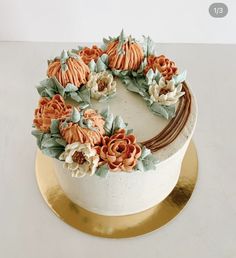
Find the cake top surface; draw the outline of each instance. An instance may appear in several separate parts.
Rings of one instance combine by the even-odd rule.
[[[175,63],[163,55],[157,55],[155,45],[149,37],[144,37],[142,44],[131,37],[125,37],[123,30],[118,37],[106,39],[102,46],[82,47],[67,51],[62,51],[61,55],[48,61],[47,78],[41,82],[37,89],[41,97],[35,112],[33,124],[35,128],[32,133],[37,139],[38,146],[44,154],[61,160],[72,176],[78,177],[96,174],[104,177],[108,172],[122,172],[145,171],[155,168],[157,162],[165,160],[178,151],[192,134],[196,121],[196,103],[185,81],[186,72],[179,73]]]

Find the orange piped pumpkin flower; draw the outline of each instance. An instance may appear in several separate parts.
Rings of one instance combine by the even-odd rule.
[[[111,69],[122,70],[131,70],[136,71],[140,67],[142,60],[143,62],[144,54],[142,48],[137,42],[129,40],[125,43],[124,43],[122,47],[123,51],[123,54],[118,52],[119,39],[114,41],[110,42],[107,47],[106,52],[109,58],[108,59],[108,64]]]
[[[71,83],[75,85],[79,88],[81,85],[86,83],[88,79],[90,72],[89,68],[84,62],[81,58],[77,59],[72,57],[70,57],[66,60],[66,64],[68,68],[66,71],[63,71],[60,60],[56,59],[50,63],[49,64],[47,74],[49,78],[53,77],[55,76],[61,85],[65,88],[68,83]]]
[[[93,45],[92,48],[86,47],[85,46],[82,50],[78,51],[78,55],[81,57],[85,64],[89,64],[93,59],[96,62],[100,56],[104,53],[103,50],[95,45]]]
[[[72,112],[72,106],[65,103],[63,98],[60,95],[56,94],[58,95],[54,95],[52,99],[47,98],[45,97],[41,98],[39,102],[39,106],[35,111],[33,123],[40,131],[45,132],[49,132],[50,130],[51,120],[54,119],[64,119],[70,117],[70,116]]]
[[[127,135],[124,129],[119,129],[115,134],[110,137],[106,136],[103,139],[103,145],[100,147],[96,147],[98,155],[99,155],[102,163],[107,163],[111,171],[115,172],[121,170],[127,172],[131,172],[136,165],[138,159],[141,155],[141,148],[136,142],[136,138],[133,134]]]
[[[102,137],[105,133],[104,126],[105,122],[102,116],[92,109],[89,109],[84,112],[84,119],[92,121],[92,126],[95,130],[90,129],[79,126],[79,124],[71,122],[65,124],[62,122],[59,127],[62,137],[66,142],[70,144],[75,142],[86,143],[90,143],[92,147],[93,146],[101,143],[102,139]]]
[[[151,55],[147,57],[147,65],[144,71],[145,75],[149,70],[149,69],[153,69],[154,73],[157,69],[159,71],[166,80],[171,80],[173,75],[177,74],[178,70],[178,69],[173,61],[169,60],[168,58],[163,55],[159,56],[155,56]]]

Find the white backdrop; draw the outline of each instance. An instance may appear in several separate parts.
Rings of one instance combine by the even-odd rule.
[[[69,42],[73,41],[78,42],[99,42],[105,36],[118,34],[123,27],[127,33],[131,33],[136,37],[141,37],[142,34],[149,35],[157,42],[230,43],[236,43],[236,35],[235,31],[236,23],[236,0],[225,0],[229,10],[228,15],[224,18],[212,18],[208,12],[209,5],[215,1],[203,0],[178,0],[173,1],[155,0],[119,0],[115,1],[109,0],[47,0],[0,0],[0,41],[60,41]]]

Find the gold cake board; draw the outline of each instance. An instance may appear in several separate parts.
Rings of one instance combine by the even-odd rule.
[[[179,179],[173,191],[162,202],[151,208],[142,212],[133,215],[121,216],[105,216],[96,214],[88,211],[73,203],[65,194],[58,183],[54,172],[54,168],[52,163],[52,159],[44,155],[39,150],[36,157],[36,177],[40,191],[44,199],[52,211],[62,220],[73,227],[89,234],[101,237],[112,238],[124,238],[138,236],[150,232],[159,228],[167,223],[176,216],[184,208],[191,196],[196,183],[198,171],[198,161],[196,149],[194,143],[191,141],[183,161]]]

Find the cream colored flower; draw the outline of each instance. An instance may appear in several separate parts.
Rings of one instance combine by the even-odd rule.
[[[151,100],[155,101],[153,102],[157,102],[161,105],[165,105],[167,106],[175,104],[178,102],[179,98],[185,94],[184,92],[181,92],[182,88],[182,84],[181,83],[176,86],[175,85],[173,80],[166,81],[164,77],[162,77],[159,81],[158,85],[156,82],[149,86],[149,92]]]
[[[112,74],[106,71],[102,71],[104,72],[90,74],[89,80],[88,81],[86,85],[86,87],[90,89],[91,93],[91,97],[98,100],[102,97],[105,97],[110,95],[116,92],[116,83],[113,78]]]
[[[65,161],[64,164],[64,168],[65,168],[71,171],[73,177],[82,177],[86,175],[87,174],[91,176],[95,173],[97,166],[98,166],[99,158],[95,149],[93,149],[89,143],[82,144],[78,142],[73,142],[75,143],[69,144],[65,147],[65,152],[64,152],[60,155],[59,159]]]

